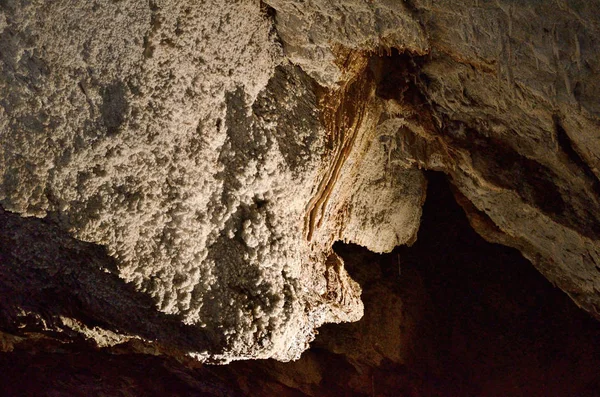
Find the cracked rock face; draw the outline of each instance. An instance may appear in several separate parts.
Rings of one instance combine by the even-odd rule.
[[[377,253],[415,241],[426,189],[425,168],[446,172],[475,229],[488,240],[518,248],[542,273],[593,315],[600,316],[600,186],[599,23],[596,2],[567,1],[553,6],[533,2],[352,0],[338,5],[327,1],[245,0],[229,2],[139,1],[53,2],[17,0],[0,3],[0,217],[0,287],[9,298],[0,311],[2,328],[11,335],[3,340],[4,351],[22,340],[26,331],[42,339],[86,338],[101,346],[127,345],[135,351],[191,357],[212,363],[251,358],[296,359],[309,344],[317,327],[327,322],[357,321],[362,315],[361,291],[331,247],[338,240],[360,244]]]

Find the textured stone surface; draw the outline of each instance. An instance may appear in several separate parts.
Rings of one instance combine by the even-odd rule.
[[[185,1],[53,2],[17,0],[0,3],[0,203],[3,207],[1,288],[14,298],[3,307],[4,327],[15,327],[18,318],[32,318],[42,336],[72,330],[102,345],[128,343],[178,356],[188,354],[200,360],[219,361],[248,358],[297,359],[322,323],[358,320],[363,314],[359,288],[330,247],[338,240],[357,243],[379,253],[415,241],[427,182],[421,169],[439,170],[448,174],[475,228],[486,238],[517,248],[548,278],[592,314],[600,316],[600,181],[599,31],[598,2],[442,1],[355,0],[344,2],[274,0],[190,3]],[[67,298],[55,305],[46,301],[67,290]]]
[[[240,361],[224,366],[205,366],[191,360],[176,361],[168,358],[130,353],[130,346],[122,345],[97,350],[82,340],[52,348],[41,344],[18,344],[11,353],[0,354],[0,385],[4,395],[54,395],[77,396],[99,395],[150,396],[328,396],[349,395],[380,396],[515,396],[596,397],[600,388],[600,375],[597,370],[600,360],[600,324],[578,308],[567,296],[548,282],[514,249],[486,242],[470,228],[464,213],[454,200],[443,176],[427,174],[430,182],[418,239],[412,247],[401,247],[386,255],[374,254],[359,246],[336,244],[335,251],[343,258],[350,274],[362,286],[365,315],[359,322],[323,326],[310,348],[298,361],[283,363],[272,360]]]
[[[303,232],[304,209],[325,152],[314,84],[297,68],[286,65],[265,12],[256,1],[193,4],[186,2],[33,2],[5,2],[2,6],[2,92],[0,150],[0,200],[4,209],[25,216],[43,217],[76,239],[104,246],[117,265],[117,276],[153,299],[159,312],[174,316],[212,341],[209,345],[197,339],[197,349],[188,349],[202,359],[278,357],[284,359],[296,358],[312,337],[313,329],[325,321],[357,320],[362,314],[359,290],[339,266],[336,279],[329,281],[325,263],[327,246],[311,256]],[[36,261],[60,274],[72,265],[34,248]],[[321,297],[329,283],[341,282],[346,301],[332,303]],[[19,234],[25,247],[36,246],[35,238],[23,237],[17,220],[3,231],[12,237]],[[93,298],[96,283],[105,288],[102,278],[83,285]],[[22,254],[8,249],[10,255],[22,260]],[[89,271],[101,269],[102,262]]]
[[[299,65],[322,85],[333,85],[342,79],[344,69],[338,64],[337,51],[339,47],[375,52],[391,48],[404,49],[424,53],[428,51],[429,44],[418,19],[414,18],[405,2],[396,0],[384,0],[368,1],[356,0],[340,2],[333,2],[322,0],[304,1],[270,0],[266,2],[276,9],[276,23],[277,31],[284,45],[284,50],[291,61]]]
[[[599,20],[594,10],[598,2],[568,1],[553,5],[537,2],[444,1],[386,2],[352,2],[341,5],[327,5],[320,2],[272,1],[281,10],[276,19],[292,58],[308,70],[315,71],[314,61],[302,53],[325,46],[333,55],[340,46],[355,50],[372,51],[370,63],[378,85],[376,97],[384,102],[378,130],[380,139],[389,151],[389,163],[446,171],[462,194],[503,233],[502,242],[518,248],[533,261],[541,272],[567,292],[585,309],[598,314],[600,283],[600,246],[598,242],[600,184],[598,166],[600,113],[598,108]],[[419,23],[396,23],[399,40],[385,40],[389,35],[388,27],[374,16],[392,20],[389,9]],[[327,71],[340,67],[334,57],[322,57],[317,75],[331,83],[336,75]],[[308,21],[294,22],[298,15]],[[481,233],[491,238],[490,232],[482,229]],[[395,47],[391,57],[386,52]]]
[[[400,129],[396,132],[402,146],[398,160],[412,159],[422,167],[441,169],[451,175],[454,185],[505,235],[500,242],[519,248],[543,274],[573,297],[576,302],[587,310],[598,315],[600,283],[598,230],[600,212],[598,170],[599,116],[597,91],[600,50],[596,39],[600,22],[590,7],[595,7],[594,3],[565,2],[555,9],[539,3],[488,3],[462,4],[448,2],[431,9],[429,3],[415,4],[431,38],[431,52],[419,68],[415,89],[421,94],[424,105],[413,109],[421,114],[411,122],[418,128]],[[466,16],[460,18],[461,23],[449,23],[452,14]]]

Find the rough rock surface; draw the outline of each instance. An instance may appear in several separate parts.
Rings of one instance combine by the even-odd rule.
[[[600,375],[597,370],[600,360],[600,324],[581,310],[559,289],[555,288],[514,249],[487,242],[473,231],[442,175],[428,174],[430,182],[418,239],[412,247],[399,247],[391,254],[377,255],[355,245],[336,244],[335,251],[343,258],[349,273],[362,286],[365,315],[358,323],[323,325],[309,350],[297,361],[284,363],[273,360],[238,361],[225,366],[201,365],[190,360],[179,362],[168,357],[132,354],[129,346],[121,345],[100,350],[82,340],[51,349],[40,344],[18,344],[13,352],[0,355],[0,388],[6,396],[35,395],[87,396],[92,395],[154,396],[405,396],[416,397],[439,396],[467,396],[498,397],[513,396],[596,397],[600,389]]]
[[[274,357],[293,359],[305,349],[315,327],[326,321],[357,320],[362,312],[358,289],[339,266],[334,272],[338,277],[330,280],[324,263],[327,255],[318,252],[312,259],[303,235],[303,212],[324,152],[324,133],[319,124],[314,85],[299,69],[284,63],[269,20],[256,1],[208,2],[196,5],[185,2],[22,2],[2,4],[2,107],[0,145],[0,199],[4,209],[25,216],[42,217],[77,239],[104,246],[117,263],[117,275],[137,290],[152,297],[159,311],[198,329],[210,343],[198,340],[196,349],[188,349],[202,359],[218,359]],[[329,283],[344,293],[344,303],[330,302],[320,297]],[[63,265],[42,252],[37,259],[54,274]],[[18,220],[4,232],[22,236]],[[104,284],[100,277],[84,289]],[[102,315],[99,305],[91,316]],[[35,244],[23,237],[21,244]],[[20,259],[20,254],[12,251],[8,254]]]
[[[427,183],[422,168],[447,172],[475,228],[486,238],[520,249],[543,274],[592,314],[600,317],[600,135],[600,79],[600,21],[597,1],[526,2],[522,1],[444,1],[353,0],[339,4],[323,1],[254,0],[190,2],[177,0],[93,2],[11,0],[0,3],[0,204],[2,208],[0,287],[10,299],[2,308],[2,326],[21,338],[32,326],[38,336],[60,339],[73,330],[101,346],[128,343],[138,349],[211,361],[272,357],[281,360],[297,359],[322,323],[359,320],[363,312],[359,287],[348,275],[331,246],[338,240],[357,243],[381,253],[415,241]],[[56,294],[65,294],[55,305],[47,303]]]
[[[600,357],[600,324],[574,304],[568,296],[544,279],[517,250],[485,241],[472,229],[442,175],[428,174],[430,182],[418,239],[412,247],[401,247],[386,255],[376,255],[356,246],[339,244],[335,249],[344,259],[349,272],[362,286],[365,315],[359,322],[323,326],[311,347],[297,362],[283,363],[273,361],[233,363],[222,370],[249,395],[262,395],[321,396],[342,395],[365,396],[558,396],[596,396],[600,391],[600,375],[596,370]]]
[[[300,69],[285,62],[264,8],[252,1],[191,5],[186,2],[104,3],[37,2],[9,2],[2,5],[2,115],[0,200],[5,211],[46,219],[44,224],[11,218],[3,230],[7,241],[4,279],[26,279],[27,271],[18,263],[30,254],[36,256],[26,265],[46,271],[36,282],[61,285],[63,273],[81,267],[70,260],[56,261],[60,251],[76,243],[59,231],[67,231],[72,238],[104,246],[117,265],[112,271],[137,291],[152,297],[159,311],[197,330],[185,350],[199,359],[221,360],[275,357],[285,360],[298,357],[322,322],[358,320],[362,314],[359,287],[345,274],[342,263],[331,252],[332,237],[323,232],[322,244],[306,241],[305,208],[315,195],[311,192],[319,182],[329,194],[349,153],[326,147],[326,132],[320,121],[316,84]],[[120,302],[116,290],[110,300],[94,292],[97,284],[106,289],[101,269],[110,267],[107,255],[95,262],[80,282],[88,299],[87,317],[105,317],[100,301],[107,300],[125,309],[131,302]],[[59,321],[95,338],[92,324],[72,326],[82,319],[67,319],[59,309],[47,313],[54,323]],[[28,228],[52,224],[47,241],[30,235]],[[320,174],[330,172],[329,157],[335,157],[333,183],[323,184]],[[117,318],[106,316],[112,329],[102,333],[125,329]],[[408,211],[412,228],[406,233],[412,237],[419,220]],[[27,302],[16,299],[10,310],[18,312]],[[145,340],[158,340],[161,324]],[[142,336],[116,333],[116,341]],[[404,241],[393,236],[388,249]],[[36,245],[27,256],[18,250]],[[56,243],[58,253],[45,248]],[[57,274],[55,282],[46,279]],[[419,211],[418,199],[413,210]]]
[[[598,230],[600,225],[599,136],[600,117],[598,75],[600,63],[600,20],[594,10],[598,2],[563,1],[553,5],[538,2],[502,1],[397,1],[351,2],[336,6],[324,1],[298,2],[272,0],[277,11],[276,22],[291,58],[326,84],[333,84],[345,67],[334,58],[339,48],[371,53],[369,71],[363,72],[363,79],[371,72],[375,73],[377,99],[384,103],[374,142],[382,141],[389,152],[389,163],[444,171],[450,175],[456,187],[477,212],[491,221],[477,229],[488,238],[519,248],[545,276],[562,288],[580,305],[590,312],[600,315],[600,248]],[[324,47],[332,54],[315,59],[307,54],[321,54]]]

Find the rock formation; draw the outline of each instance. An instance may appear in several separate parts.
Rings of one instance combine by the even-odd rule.
[[[517,250],[487,242],[473,231],[442,175],[427,174],[429,184],[418,239],[412,247],[399,247],[389,254],[379,255],[354,245],[336,244],[334,249],[344,260],[349,273],[362,286],[365,316],[356,323],[323,325],[310,348],[296,361],[283,363],[273,360],[237,361],[225,366],[203,365],[192,359],[132,353],[132,342],[98,349],[93,341],[75,337],[68,343],[52,346],[32,340],[16,344],[12,352],[0,355],[0,388],[6,396],[42,395],[88,396],[95,395],[158,396],[330,396],[347,395],[370,396],[519,396],[596,397],[600,388],[600,375],[597,370],[600,360],[600,324],[577,307],[567,296],[541,276]]]
[[[499,0],[354,0],[342,2],[281,0],[191,1],[168,0],[74,1],[13,0],[0,2],[0,290],[5,300],[0,308],[1,346],[5,352],[33,342],[50,347],[81,339],[98,346],[218,363],[247,359],[297,360],[322,324],[356,321],[364,315],[360,286],[348,275],[342,259],[331,249],[336,241],[355,243],[380,254],[415,242],[426,193],[426,169],[445,172],[474,229],[487,240],[518,249],[547,278],[593,316],[600,317],[600,20],[597,1],[564,0],[551,3]]]

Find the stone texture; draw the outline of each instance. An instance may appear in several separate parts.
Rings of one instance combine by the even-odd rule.
[[[503,233],[502,243],[519,248],[543,274],[567,292],[579,305],[599,316],[600,250],[597,232],[600,222],[600,187],[598,167],[600,113],[598,107],[598,67],[600,60],[598,41],[600,22],[593,10],[598,2],[565,1],[553,5],[537,2],[477,1],[348,2],[343,5],[330,5],[320,2],[271,1],[278,12],[276,20],[290,57],[325,84],[335,84],[336,74],[330,70],[344,70],[343,65],[335,55],[339,48],[369,53],[370,66],[363,76],[373,71],[377,85],[376,99],[381,101],[382,112],[373,143],[379,142],[388,152],[388,163],[401,166],[441,170],[449,174],[458,190]],[[390,31],[377,17],[393,20],[390,9],[418,23],[396,22],[398,39],[386,40]],[[303,55],[323,46],[333,55],[320,57],[318,71],[312,59]],[[480,228],[481,233],[492,238],[489,231]],[[408,184],[411,178],[399,177]]]
[[[544,275],[568,293],[582,307],[598,316],[600,286],[598,228],[600,211],[597,164],[599,115],[596,96],[574,94],[573,86],[579,86],[578,92],[594,92],[598,83],[592,76],[600,57],[600,50],[595,39],[600,22],[589,8],[593,3],[563,2],[558,11],[538,3],[456,4],[450,2],[432,10],[427,3],[415,5],[426,24],[431,40],[432,52],[422,63],[416,85],[431,113],[431,121],[422,141],[423,131],[397,130],[411,158],[424,167],[443,169],[450,175],[456,187],[507,236],[501,242],[520,249]],[[459,24],[448,24],[451,13],[465,15]],[[429,111],[420,106],[421,117]],[[431,138],[439,143],[432,146]],[[415,124],[428,125],[415,120]]]
[[[139,3],[135,1],[86,3],[18,1],[2,3],[2,92],[0,150],[0,201],[5,211],[43,218],[76,239],[101,245],[116,262],[116,274],[136,290],[151,297],[160,313],[176,316],[183,325],[194,327],[202,337],[186,349],[202,360],[278,357],[283,360],[297,357],[322,322],[356,320],[363,314],[357,287],[338,266],[335,280],[329,280],[325,264],[329,248],[324,246],[313,255],[303,235],[303,212],[325,153],[314,82],[283,59],[268,17],[257,1],[211,2],[195,5],[180,1]],[[27,255],[8,246],[8,255],[21,260],[28,256],[51,273],[71,272],[71,262],[37,248],[45,245],[21,230],[31,223],[14,221],[3,229],[11,242],[17,236],[22,247],[35,247]],[[320,297],[327,283],[342,282],[337,288],[348,292],[343,305]],[[95,284],[108,289],[100,279],[81,283],[94,300]],[[88,271],[96,275],[107,256]],[[90,312],[91,317],[102,316],[100,305]],[[74,244],[64,236],[57,244]],[[111,300],[120,305],[116,292]]]
[[[379,253],[415,241],[427,181],[421,169],[446,172],[475,228],[488,239],[520,249],[543,274],[592,314],[600,317],[600,204],[598,71],[600,62],[598,2],[440,1],[355,0],[343,2],[275,0],[189,3],[184,1],[54,2],[15,0],[0,4],[0,203],[3,208],[1,288],[13,298],[3,307],[3,326],[21,338],[17,324],[30,324],[40,337],[65,338],[79,333],[101,346],[118,344],[211,362],[253,358],[297,359],[324,322],[357,321],[363,313],[359,287],[349,276],[331,246],[338,240],[357,243]],[[47,303],[56,294],[67,295],[55,304]]]
[[[346,395],[391,396],[517,396],[596,397],[600,388],[600,346],[596,342],[600,336],[600,324],[578,308],[567,296],[544,279],[517,250],[485,241],[470,228],[464,213],[456,203],[442,174],[427,174],[430,182],[418,239],[412,247],[400,247],[390,254],[378,255],[354,245],[336,244],[335,252],[343,258],[349,273],[362,286],[365,315],[359,322],[323,326],[309,350],[298,361],[283,363],[273,360],[238,361],[225,366],[202,365],[189,359],[177,361],[166,357],[132,354],[129,345],[118,345],[100,350],[82,340],[52,348],[41,343],[17,344],[12,352],[0,355],[0,384],[4,395],[51,395],[82,396],[101,394],[133,396],[331,396]]]
[[[286,54],[291,61],[299,65],[321,84],[328,86],[334,85],[343,79],[344,69],[338,62],[337,51],[339,47],[350,48],[367,52],[375,52],[391,48],[404,49],[424,53],[428,51],[429,44],[418,19],[414,18],[411,11],[404,2],[396,0],[364,1],[358,0],[346,1],[341,4],[320,0],[306,1],[270,0],[266,2],[276,10],[276,26]]]

